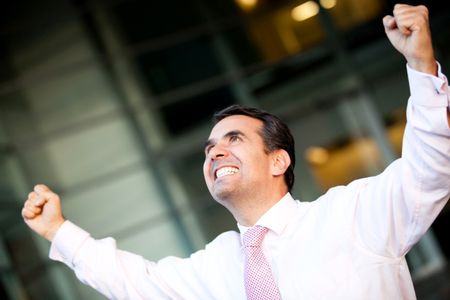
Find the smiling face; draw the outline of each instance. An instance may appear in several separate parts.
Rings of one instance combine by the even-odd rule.
[[[250,198],[256,194],[259,194],[269,182],[272,177],[270,164],[271,160],[271,154],[266,152],[262,138],[259,133],[262,127],[262,121],[247,116],[239,115],[233,115],[223,119],[215,125],[205,146],[205,160],[203,170],[206,183],[211,194],[215,200],[227,207],[232,204],[231,202],[246,198]]]

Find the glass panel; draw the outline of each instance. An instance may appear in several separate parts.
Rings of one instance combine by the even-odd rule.
[[[344,94],[340,96],[334,95],[331,102],[324,98],[322,104],[315,102],[313,107],[300,110],[304,113],[295,113],[296,109],[293,105],[288,118],[293,134],[296,139],[296,146],[298,155],[299,167],[296,171],[301,176],[297,179],[296,190],[303,200],[314,200],[321,194],[329,188],[338,185],[348,184],[352,180],[377,174],[384,168],[384,159],[380,151],[380,143],[387,143],[372,136],[378,128],[374,129],[373,126],[381,126],[367,121],[362,103],[365,97],[357,93],[350,96]],[[304,181],[311,182],[308,176],[313,176],[316,187],[305,186]],[[305,165],[309,170],[309,173],[298,169]]]
[[[447,259],[447,261],[450,260],[450,241],[448,238],[448,230],[450,227],[450,205],[448,202],[446,206],[433,224],[432,226],[433,230],[433,231],[438,239],[439,244]]]
[[[151,226],[142,226],[139,230],[135,230],[133,234],[124,237],[118,241],[119,246],[123,249],[145,256],[146,259],[153,260],[157,260],[170,255],[181,257],[186,257],[191,253],[187,253],[183,250],[184,246],[182,245],[174,222],[167,218],[168,219],[163,219]]]
[[[12,80],[15,76],[15,75],[11,67],[11,63],[10,62],[7,58],[8,56],[6,48],[3,44],[0,47],[0,83],[3,83]]]
[[[189,237],[190,237],[195,250],[205,249],[205,244],[211,240],[213,240],[205,238],[204,231],[199,220],[197,213],[192,210],[184,212],[181,216],[182,222],[185,227],[189,233]],[[215,238],[217,235],[215,235],[211,238]]]
[[[35,135],[37,126],[41,133],[48,133],[67,126],[86,121],[115,110],[117,106],[117,97],[114,89],[111,85],[106,74],[95,60],[95,55],[88,40],[83,33],[81,25],[76,22],[67,22],[55,28],[48,29],[41,34],[45,37],[38,42],[28,36],[10,41],[11,53],[11,58],[14,63],[14,69],[21,79],[21,85],[20,90],[8,94],[9,102],[3,101],[7,115],[11,113],[22,114],[26,124],[30,123],[32,130],[21,132],[25,137]],[[24,103],[20,106],[10,103]]]
[[[56,0],[43,0],[38,2],[23,0],[16,0],[8,3],[8,5],[3,5],[0,11],[0,25],[2,29],[2,36],[11,37],[17,37],[27,33],[27,34],[32,33],[38,35],[42,35],[42,30],[55,29],[65,22],[69,19],[73,20],[76,16],[76,11],[74,11],[73,2],[66,0],[54,1]]]
[[[32,235],[33,235],[23,223],[20,223],[20,226],[14,225],[5,226],[2,230],[2,241],[8,254],[10,263],[15,268],[8,273],[16,280],[16,283],[10,287],[16,289],[16,293],[22,296],[38,295],[37,299],[58,299],[57,289],[52,286],[52,282],[44,262],[45,258],[40,255],[40,252],[33,240]]]
[[[117,119],[92,128],[69,135],[58,137],[51,140],[45,145],[37,145],[36,149],[31,148],[25,155],[28,165],[33,172],[33,179],[41,183],[41,171],[52,170],[48,172],[57,179],[58,185],[64,188],[69,188],[81,183],[86,183],[95,178],[130,166],[135,164],[139,164],[142,160],[142,156],[138,151],[133,133],[128,125],[124,120]]]
[[[211,119],[214,112],[236,102],[228,87],[213,90],[188,98],[178,102],[161,107],[161,114],[170,132],[175,135],[183,133]]]
[[[113,12],[124,32],[125,36],[130,44],[139,42],[176,32],[191,27],[198,25],[203,21],[194,2],[179,0],[173,0],[171,1],[121,1],[113,7]]]
[[[4,151],[6,151],[6,148],[8,143],[8,139],[6,133],[3,129],[4,128],[0,126],[0,155],[3,154]]]
[[[1,109],[0,110],[0,115],[5,129],[12,144],[18,143],[22,142],[28,138],[37,135],[36,129],[37,125],[31,113],[30,106],[22,91],[13,91],[1,95],[0,100]]]
[[[50,133],[59,129],[75,125],[81,125],[87,121],[95,121],[98,117],[113,115],[117,110],[117,96],[112,88],[106,80],[104,75],[97,67],[92,67],[43,83],[38,86],[31,87],[26,90],[27,97],[34,115],[42,134]]]
[[[170,48],[160,50],[139,55],[137,59],[138,66],[154,92],[158,94],[196,82],[220,74],[222,71],[220,64],[212,49],[211,40],[206,38],[201,38],[178,44]]]
[[[254,64],[259,62],[263,59],[259,52],[252,40],[252,38],[246,30],[244,30],[240,27],[234,27],[230,29],[223,32],[224,37],[230,46],[236,58],[241,66],[246,66]]]
[[[40,28],[38,32],[28,31],[20,32],[20,34],[11,36],[8,41],[9,56],[15,71],[22,76],[32,84],[36,81],[40,81],[72,71],[77,70],[77,64],[92,63],[95,59],[95,54],[83,30],[82,24],[75,20],[70,20],[56,25]],[[51,72],[61,72],[57,74]]]
[[[208,7],[209,12],[211,13],[214,20],[220,20],[221,18],[225,18],[236,17],[239,13],[238,7],[237,7],[236,3],[232,3],[236,1],[211,0],[202,0],[202,4]]]
[[[274,2],[270,1],[264,2],[252,1],[236,1],[243,11],[247,31],[256,48],[265,61],[276,61],[288,56],[293,55],[317,45],[324,40],[325,33],[318,17],[319,7],[317,3],[313,1],[308,1],[304,3],[300,1],[280,1]],[[255,3],[249,6],[245,3]]]
[[[166,207],[153,178],[145,169],[141,168],[129,174],[125,174],[117,178],[111,179],[103,184],[98,184],[93,187],[79,191],[74,189],[65,194],[61,195],[63,208],[66,216],[77,224],[81,224],[96,237],[101,237],[110,236],[117,237],[124,234],[125,231],[132,235],[132,232],[126,231],[135,226],[149,222],[150,224],[152,218],[161,218],[166,212]]]
[[[339,29],[346,30],[357,26],[363,23],[377,19],[380,24],[381,29],[382,28],[381,21],[379,17],[383,10],[385,1],[375,0],[320,0],[322,7],[326,6],[328,11],[333,19],[334,22]]]
[[[29,191],[30,187],[26,185],[25,175],[24,173],[23,166],[20,165],[20,160],[14,155],[0,156],[0,187],[5,194],[3,200],[4,201],[14,200],[19,202],[14,204],[14,208],[20,207],[25,199]],[[5,195],[9,193],[9,196]],[[17,214],[17,220],[19,217]]]

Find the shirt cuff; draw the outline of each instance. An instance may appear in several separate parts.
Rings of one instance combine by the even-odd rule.
[[[70,267],[73,267],[74,258],[76,254],[85,241],[89,238],[90,234],[74,224],[67,220],[60,226],[53,239],[50,249],[49,257],[53,260],[59,261],[64,263]]]
[[[408,76],[409,88],[414,103],[419,105],[431,107],[441,107],[450,106],[450,101],[448,95],[448,83],[447,78],[441,71],[441,65],[437,62],[438,66],[438,76],[434,76],[430,74],[417,71],[412,68],[408,65],[406,65]],[[444,97],[435,97],[439,95]]]
[[[448,91],[448,82],[446,77],[441,71],[441,66],[438,62],[438,76],[434,76],[430,74],[417,71],[413,69],[407,64],[408,83],[409,82],[410,91],[414,104],[430,107],[446,107],[450,106],[450,101],[447,95]],[[442,97],[435,97],[439,95]]]

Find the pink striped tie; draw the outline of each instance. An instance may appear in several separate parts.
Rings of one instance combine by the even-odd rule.
[[[268,262],[265,257],[262,251],[261,244],[268,230],[266,227],[259,226],[255,226],[245,231],[243,239],[245,254],[245,262],[244,271],[245,287],[248,300],[263,300],[261,299],[270,300],[281,299],[279,291]]]

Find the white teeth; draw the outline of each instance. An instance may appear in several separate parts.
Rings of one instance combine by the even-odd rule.
[[[237,173],[239,170],[238,168],[232,167],[223,167],[216,171],[216,177],[219,178],[223,176],[230,175]]]

